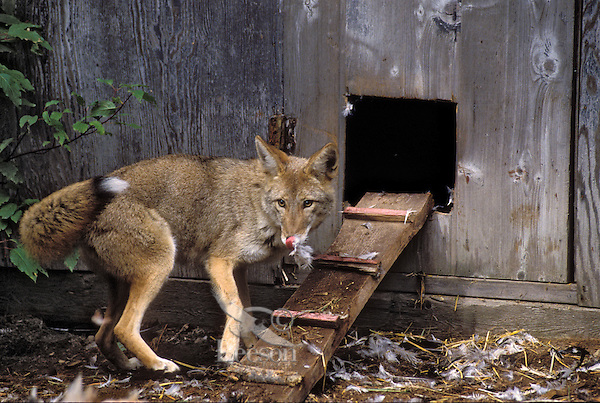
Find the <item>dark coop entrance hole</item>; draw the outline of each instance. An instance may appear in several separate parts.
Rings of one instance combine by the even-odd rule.
[[[352,108],[348,112],[346,124],[346,162],[344,199],[354,206],[365,192],[432,192],[438,211],[448,211],[452,208],[452,192],[455,182],[456,160],[456,104],[448,101],[432,101],[386,98],[367,96],[349,96],[348,101]]]

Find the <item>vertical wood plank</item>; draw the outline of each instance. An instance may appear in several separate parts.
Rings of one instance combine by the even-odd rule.
[[[600,307],[600,255],[599,251],[600,239],[600,150],[599,146],[600,136],[600,109],[598,88],[600,84],[600,3],[592,0],[584,0],[582,10],[579,81],[578,126],[576,132],[575,188],[574,203],[575,207],[574,238],[574,263],[575,277],[578,287],[580,305]]]
[[[428,0],[393,1],[387,0],[348,0],[346,8],[346,55],[345,66],[349,93],[356,95],[376,95],[380,96],[436,100],[441,99],[451,100],[456,87],[456,46],[461,27],[460,2],[453,0],[432,1]]]
[[[457,150],[458,172],[455,196],[456,231],[454,237],[457,263],[455,275],[553,282],[568,282],[569,197],[574,8],[569,0],[521,2],[462,2],[462,29],[458,41],[458,56],[461,62],[458,95]]]
[[[323,252],[335,237],[341,222],[341,204],[344,164],[344,138],[341,132],[343,91],[340,84],[340,60],[343,44],[340,31],[342,26],[341,16],[343,1],[287,0],[283,2],[284,30],[284,105],[286,113],[298,119],[296,133],[298,141],[297,154],[301,156],[308,156],[328,142],[338,143],[341,158],[339,167],[337,204],[331,216],[312,234],[310,243],[317,247],[317,252]]]

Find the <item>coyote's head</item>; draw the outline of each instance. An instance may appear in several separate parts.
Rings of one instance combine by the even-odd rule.
[[[263,208],[281,229],[281,240],[286,245],[286,240],[293,239],[298,243],[303,243],[306,239],[310,230],[315,229],[324,219],[333,207],[335,190],[333,180],[337,176],[338,156],[336,145],[329,143],[308,159],[289,156],[265,142],[258,136],[256,142],[257,153],[267,176],[267,183],[262,201]]]

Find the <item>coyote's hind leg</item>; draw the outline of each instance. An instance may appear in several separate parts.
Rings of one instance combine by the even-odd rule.
[[[139,359],[144,366],[150,369],[160,371],[171,372],[178,371],[179,367],[171,361],[160,357],[152,350],[142,338],[140,334],[141,323],[145,312],[151,302],[158,292],[166,276],[162,277],[156,270],[149,270],[148,278],[143,277],[135,279],[131,285],[128,300],[122,315],[115,327],[114,332],[117,337],[125,347]]]
[[[119,347],[114,332],[114,327],[121,317],[126,304],[129,293],[129,285],[124,281],[113,278],[108,278],[109,288],[109,299],[102,323],[95,337],[96,344],[105,357],[120,369],[131,370],[139,368],[143,364],[136,358],[129,359]]]
[[[156,211],[130,200],[117,199],[108,206],[95,223],[88,236],[88,255],[98,269],[106,274],[113,281],[112,290],[113,302],[109,306],[109,321],[101,328],[97,338],[103,345],[109,357],[116,360],[117,365],[133,367],[137,364],[136,358],[129,360],[125,363],[122,355],[116,352],[113,346],[113,334],[146,368],[171,372],[179,369],[175,363],[157,356],[139,334],[143,317],[149,305],[159,292],[174,265],[176,249],[175,242],[168,224]]]

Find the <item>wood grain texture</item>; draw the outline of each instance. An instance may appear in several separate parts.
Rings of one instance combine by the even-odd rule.
[[[550,283],[489,279],[480,279],[449,276],[425,275],[423,276],[393,272],[395,273],[388,273],[378,288],[378,291],[400,292],[407,293],[422,293],[426,295],[439,295],[523,301],[554,303],[577,305],[577,284]]]
[[[462,2],[462,29],[459,39],[459,59],[469,62],[461,64],[458,102],[457,139],[458,171],[455,196],[456,231],[452,237],[456,248],[456,275],[547,282],[568,282],[570,157],[574,11],[571,1],[534,2],[500,2],[492,3]]]
[[[266,133],[268,117],[275,108],[298,118],[298,154],[308,155],[330,140],[338,141],[341,156],[337,210],[310,240],[319,253],[332,241],[341,222],[341,200],[344,171],[344,93],[456,101],[458,160],[454,210],[449,214],[434,214],[395,264],[394,270],[467,277],[564,283],[573,279],[569,270],[569,171],[572,95],[574,4],[566,0],[520,2],[431,0],[389,1],[346,0],[325,2],[299,0],[244,2],[203,1],[103,2],[40,0],[17,0],[19,17],[42,25],[55,50],[46,57],[25,65],[39,90],[38,105],[47,99],[67,97],[74,90],[92,99],[111,95],[94,81],[98,77],[149,84],[160,105],[154,108],[133,104],[131,121],[141,122],[145,129],[115,128],[115,135],[74,146],[73,153],[57,152],[50,158],[28,158],[21,166],[27,180],[26,196],[40,197],[67,184],[148,157],[175,152],[253,156],[252,136]],[[600,289],[596,248],[598,241],[598,176],[596,143],[598,135],[596,93],[598,62],[596,47],[598,6],[595,1],[583,0],[580,126],[577,131],[575,272],[584,305],[600,306]],[[250,281],[272,283],[277,276],[275,267],[251,269]],[[203,277],[201,268],[177,268],[177,276]]]
[[[598,88],[600,83],[600,5],[597,1],[583,0],[582,13],[579,82],[578,126],[576,132],[575,191],[574,198],[575,217],[574,240],[574,262],[575,278],[578,286],[581,305],[600,307],[600,255],[599,251],[600,239],[600,148],[598,144],[600,137],[600,109]]]
[[[344,137],[341,129],[343,93],[340,77],[340,65],[342,49],[341,16],[342,1],[292,0],[284,0],[282,4],[283,26],[283,63],[284,69],[283,80],[285,113],[297,118],[296,135],[298,142],[296,153],[305,156],[310,155],[329,142],[337,143],[340,154],[337,182],[336,204],[333,212],[310,237],[309,243],[314,247],[317,253],[323,252],[334,239],[341,224],[341,214],[344,161]]]
[[[346,5],[346,61],[345,66],[349,93],[356,95],[372,95],[390,97],[426,99],[452,99],[457,85],[457,65],[456,55],[457,39],[461,29],[460,3],[454,0],[432,1],[412,0],[408,1],[370,0],[347,0]]]
[[[587,339],[600,337],[600,318],[598,309],[559,304],[535,302],[522,302],[498,299],[490,299],[466,297],[454,297],[431,295],[425,297],[423,309],[418,302],[416,296],[410,294],[377,292],[371,299],[357,320],[355,326],[367,329],[379,329],[403,331],[410,328],[414,334],[423,328],[440,338],[449,337],[469,337],[474,334],[484,335],[488,332],[495,333],[524,329],[536,337],[545,338],[574,338]]]
[[[107,172],[117,167],[157,155],[182,152],[211,155],[225,155],[243,158],[254,157],[254,135],[267,133],[267,119],[274,110],[281,108],[283,100],[280,17],[277,1],[232,3],[215,1],[146,2],[136,1],[124,3],[110,1],[91,4],[78,1],[59,2],[44,0],[44,4],[29,11],[44,13],[43,24],[53,48],[40,79],[45,80],[48,97],[68,98],[71,91],[77,91],[89,99],[110,96],[110,91],[96,83],[96,77],[113,78],[118,82],[147,84],[159,103],[156,108],[132,105],[132,120],[142,124],[143,129],[117,128],[114,137],[94,139],[74,148],[69,164],[57,166],[72,181]],[[42,17],[28,14],[28,19],[38,21]],[[35,184],[41,190],[50,191],[43,184]]]

